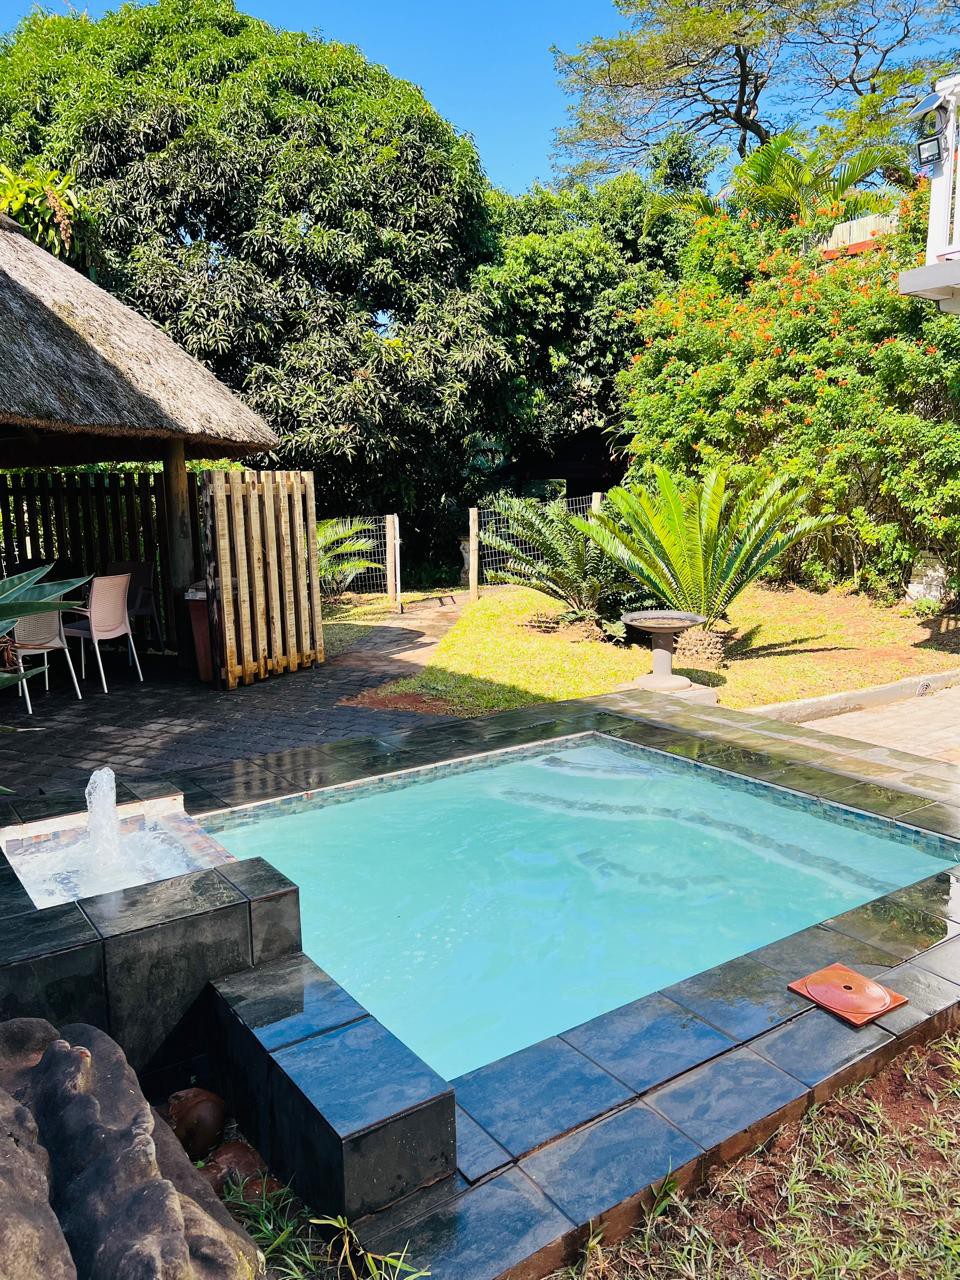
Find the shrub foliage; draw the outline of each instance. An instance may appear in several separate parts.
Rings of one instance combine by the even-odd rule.
[[[899,233],[879,240],[870,251],[826,260],[812,242],[833,222],[825,209],[817,225],[783,229],[760,222],[747,210],[699,220],[683,257],[680,284],[637,313],[639,347],[619,381],[626,405],[622,436],[634,478],[648,474],[655,463],[699,474],[726,465],[734,479],[785,477],[808,488],[813,512],[837,513],[838,523],[804,544],[800,558],[785,561],[787,571],[802,570],[815,582],[848,580],[873,589],[899,586],[917,550],[932,549],[956,567],[960,514],[960,323],[927,303],[897,294],[897,273],[920,262],[920,232],[927,218],[923,189],[904,199]]]

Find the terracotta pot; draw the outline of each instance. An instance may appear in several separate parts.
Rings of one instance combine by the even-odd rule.
[[[259,1199],[266,1179],[267,1190],[279,1189],[279,1183],[274,1187],[274,1180],[267,1176],[266,1164],[258,1152],[248,1143],[238,1140],[222,1144],[211,1153],[202,1173],[220,1195],[228,1181],[244,1183],[244,1199]]]
[[[223,1099],[211,1092],[200,1088],[191,1088],[172,1094],[167,1102],[171,1127],[192,1160],[203,1159],[223,1136],[225,1117],[225,1105]]]

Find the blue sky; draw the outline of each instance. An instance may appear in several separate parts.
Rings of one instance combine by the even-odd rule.
[[[566,98],[557,82],[550,49],[553,44],[569,50],[594,35],[616,32],[619,19],[611,0],[489,0],[475,4],[446,0],[285,0],[238,0],[238,7],[285,28],[320,32],[327,37],[357,44],[371,60],[384,64],[393,74],[419,84],[435,107],[459,128],[473,135],[490,180],[518,192],[537,179],[550,180],[554,130],[564,122]],[[10,27],[33,7],[32,0],[0,0],[3,27]],[[114,5],[95,0],[86,7],[93,17]],[[67,10],[65,0],[47,0],[47,8]]]

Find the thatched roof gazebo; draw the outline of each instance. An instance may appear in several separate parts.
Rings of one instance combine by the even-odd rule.
[[[163,458],[167,519],[166,535],[173,590],[178,598],[189,581],[193,559],[187,498],[186,458],[240,455],[269,451],[278,441],[270,428],[206,368],[180,348],[157,326],[36,244],[10,219],[0,214],[0,467],[53,467],[100,461]]]

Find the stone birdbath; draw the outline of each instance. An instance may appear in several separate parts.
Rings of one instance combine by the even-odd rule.
[[[673,673],[672,660],[678,638],[683,632],[692,627],[704,624],[707,619],[697,614],[667,610],[642,610],[622,615],[622,621],[627,627],[646,632],[651,635],[653,669],[651,674],[641,677],[634,682],[634,687],[665,693],[676,693],[693,687],[693,682],[686,677]]]

